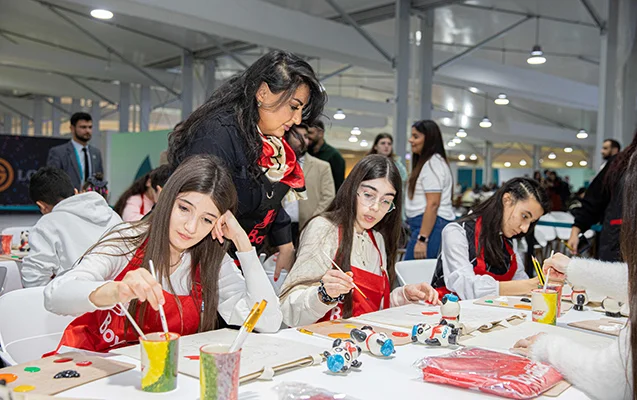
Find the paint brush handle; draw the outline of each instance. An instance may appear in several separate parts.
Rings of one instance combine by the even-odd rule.
[[[161,320],[162,328],[166,336],[167,341],[169,337],[169,332],[166,318],[164,309],[162,305],[158,304],[159,308],[160,320]],[[154,279],[157,280],[157,276],[155,271],[154,264],[152,260],[149,260],[149,263],[150,271]]]
[[[543,290],[545,293],[547,290],[547,288],[549,281],[550,274],[551,270],[549,269],[546,275]]]
[[[249,334],[248,330],[244,327],[242,326],[240,329],[238,334],[228,351],[230,353],[236,352],[238,350],[242,347]]]
[[[345,273],[329,256],[325,251],[321,250],[325,256],[329,259],[333,266],[340,271],[340,272]],[[356,290],[367,300],[368,300],[368,298],[356,284],[357,283],[352,282],[353,285]]]
[[[118,304],[129,320],[131,324],[137,332],[140,337],[145,340],[147,340],[147,338],[141,329],[127,309],[124,306],[121,302]]]

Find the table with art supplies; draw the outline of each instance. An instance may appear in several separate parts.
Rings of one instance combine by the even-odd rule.
[[[570,308],[557,318],[556,325],[532,322],[532,299],[518,296],[493,296],[477,300],[461,301],[450,295],[443,306],[413,304],[388,309],[343,321],[331,321],[282,330],[275,334],[259,334],[251,332],[265,304],[256,304],[240,331],[226,329],[181,337],[171,334],[146,332],[140,345],[120,348],[99,359],[93,354],[77,353],[61,354],[32,362],[30,366],[20,365],[0,370],[6,376],[15,376],[9,387],[33,388],[33,394],[50,394],[65,398],[102,399],[148,399],[167,398],[200,399],[202,389],[208,398],[232,399],[233,384],[238,386],[238,399],[278,399],[283,390],[299,392],[298,385],[307,385],[347,396],[301,397],[321,399],[360,399],[410,398],[416,393],[436,398],[450,396],[455,399],[496,398],[489,390],[478,391],[440,383],[454,376],[457,358],[441,357],[451,353],[472,363],[476,370],[493,368],[491,361],[518,371],[531,363],[528,359],[512,355],[509,350],[517,340],[542,332],[564,336],[591,346],[604,346],[611,342],[626,322],[626,317],[609,317],[597,303],[586,304],[581,312]],[[566,382],[553,369],[546,377],[546,384],[551,387],[539,398],[586,399],[586,395]],[[60,379],[42,380],[35,376],[44,372],[51,376],[54,371]],[[340,357],[354,346],[361,349],[349,353],[354,359]],[[528,385],[518,383],[520,390],[528,390]],[[569,295],[565,294],[563,299],[568,303]],[[71,376],[75,371],[83,377]]]

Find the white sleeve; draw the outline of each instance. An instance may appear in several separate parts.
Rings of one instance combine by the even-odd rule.
[[[525,280],[529,279],[529,277],[525,270],[525,267],[523,261],[523,259],[516,251],[515,255],[517,262],[517,269],[512,279],[513,280]]]
[[[315,323],[327,314],[333,308],[337,305],[337,303],[329,304],[325,304],[319,299],[318,290],[318,284],[292,291],[285,299],[282,304],[282,311],[284,314],[284,323],[291,327],[296,327]]]
[[[469,257],[469,248],[465,231],[458,223],[450,223],[442,230],[442,241],[441,252],[443,271],[445,284],[447,289],[458,294],[462,300],[466,300],[480,298],[489,295],[499,295],[499,283],[492,277],[488,275],[476,275],[473,266]]]
[[[573,285],[583,287],[597,293],[614,298],[622,302],[627,302],[628,298],[628,267],[626,263],[614,262],[605,262],[591,259],[573,258],[568,266],[566,275],[569,282]]]
[[[255,303],[266,300],[268,304],[254,329],[260,332],[276,332],[280,329],[282,318],[278,298],[258,258],[256,251],[253,247],[250,251],[236,253],[242,268],[243,276],[232,259],[226,255],[221,266],[218,285],[219,297],[218,312],[229,325],[241,325],[247,317]]]
[[[443,179],[442,181],[443,174],[441,162],[435,154],[423,167],[419,178],[421,181],[423,186],[424,192],[442,192],[443,188]]]
[[[45,232],[48,224],[48,220],[42,220],[30,231],[29,240],[30,250],[27,256],[23,259],[21,271],[22,280],[24,287],[32,287],[45,286],[51,281],[51,277],[55,274],[60,265],[60,261],[56,251],[56,240],[59,240],[53,229],[48,229],[49,233]]]
[[[572,341],[565,337],[553,335],[542,335],[530,349],[532,358],[537,361],[547,362],[556,368],[564,377],[568,381],[594,399],[628,399],[633,397],[626,376],[632,377],[632,370],[629,356],[630,352],[630,328],[625,328],[620,332],[620,336],[608,346],[599,348],[593,348]],[[628,364],[628,372],[626,368]]]
[[[45,308],[54,313],[62,315],[79,315],[99,309],[109,309],[114,305],[98,308],[89,300],[89,295],[98,288],[108,282],[114,280],[117,276],[126,266],[133,255],[125,255],[127,249],[111,244],[96,247],[91,253],[82,258],[77,266],[52,280],[45,288],[44,293]]]

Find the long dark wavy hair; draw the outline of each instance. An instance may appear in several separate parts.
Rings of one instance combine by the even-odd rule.
[[[395,281],[395,264],[399,238],[401,231],[402,205],[403,201],[402,194],[402,181],[398,170],[392,160],[382,155],[368,155],[356,164],[339,190],[335,198],[325,211],[320,215],[339,227],[341,237],[334,261],[346,272],[350,271],[351,264],[350,260],[354,237],[354,224],[356,219],[358,199],[357,191],[362,182],[381,178],[387,178],[396,192],[394,199],[395,209],[384,216],[373,228],[383,236],[386,250],[387,271],[392,287]],[[345,295],[344,303],[343,318],[349,318],[352,314],[352,293]],[[290,286],[287,291],[281,294],[281,298],[285,297],[294,286]],[[317,282],[306,282],[310,285]]]
[[[434,154],[438,154],[448,163],[441,132],[439,127],[433,120],[420,120],[413,124],[412,128],[425,135],[425,141],[424,146],[420,154],[414,153],[412,155],[412,162],[413,168],[408,180],[408,194],[410,199],[413,199],[415,189],[418,178],[423,167],[431,158]],[[453,196],[453,191],[451,191],[451,196]]]
[[[467,221],[474,221],[482,216],[482,227],[478,244],[477,254],[481,253],[484,248],[484,261],[489,265],[506,265],[506,255],[503,254],[501,236],[504,213],[504,209],[503,198],[506,193],[510,194],[514,203],[533,198],[541,205],[544,214],[550,211],[549,199],[546,192],[536,180],[525,178],[513,178],[505,183],[497,190],[493,196],[481,203],[474,208],[472,213],[459,220],[460,223]],[[534,228],[535,222],[529,228],[529,232]],[[522,237],[526,234],[521,233],[515,238]]]
[[[133,184],[121,195],[113,208],[116,213],[122,217],[124,209],[129,198],[136,195],[140,195],[145,193],[147,189],[146,184],[150,177],[150,173],[147,173],[133,182]]]
[[[195,111],[169,135],[168,161],[174,167],[178,166],[189,153],[191,143],[195,133],[221,113],[230,112],[235,115],[240,135],[245,147],[249,170],[254,178],[262,173],[257,163],[262,151],[262,143],[257,128],[259,116],[256,94],[262,83],[266,83],[273,94],[283,93],[278,102],[268,106],[276,109],[287,104],[297,89],[304,84],[308,86],[310,94],[308,102],[303,109],[303,123],[312,124],[320,116],[327,101],[327,97],[312,67],[300,57],[286,51],[274,50],[259,59],[242,73],[233,77],[215,91],[209,99]],[[215,131],[207,134],[215,135]]]
[[[134,254],[145,242],[145,252],[141,268],[149,269],[148,261],[152,259],[155,266],[159,283],[167,282],[170,293],[175,294],[169,278],[171,269],[169,238],[171,216],[175,208],[176,200],[181,193],[194,192],[209,195],[222,215],[229,210],[234,212],[237,202],[237,194],[230,175],[220,159],[206,155],[197,155],[189,158],[180,165],[168,180],[152,212],[146,219],[130,224],[124,223],[114,228],[112,232],[89,249],[86,254],[94,253],[112,256],[125,256]],[[197,266],[200,266],[200,279],[202,290],[202,298],[206,308],[201,313],[199,331],[206,331],[215,329],[217,316],[219,271],[230,242],[226,240],[223,245],[212,239],[212,235],[207,235],[199,242],[188,250],[192,260],[190,274],[191,282],[195,282]],[[136,299],[130,302],[129,311],[141,322],[148,307],[148,302],[139,304]],[[114,254],[115,249],[128,248]],[[178,300],[179,309],[181,313],[181,304]]]
[[[637,131],[636,131],[631,144],[615,156],[610,165],[604,177],[604,190],[612,194],[622,178],[627,169],[632,156],[637,151]]]
[[[624,174],[623,193],[622,223],[620,239],[621,254],[628,267],[628,299],[630,310],[637,310],[637,247],[635,244],[637,236],[637,204],[633,197],[637,191],[637,155],[633,155],[630,159]],[[637,356],[634,351],[637,347],[637,312],[631,312],[629,319],[631,329],[629,338],[632,370],[632,376],[627,376],[632,392],[631,399],[637,399],[637,393],[633,388],[635,382],[637,382]],[[630,146],[634,146],[635,140]]]
[[[375,148],[378,144],[380,140],[384,139],[388,139],[391,141],[392,147],[392,153],[387,157],[389,157],[393,160],[395,158],[395,154],[393,148],[393,137],[391,134],[387,133],[379,133],[376,137],[375,139],[372,147],[368,154],[369,155],[374,154],[378,154],[378,152]]]

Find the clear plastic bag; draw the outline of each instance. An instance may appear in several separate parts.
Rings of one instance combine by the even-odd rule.
[[[277,391],[279,400],[358,400],[343,393],[337,393],[324,389],[315,387],[304,383],[294,382],[284,382],[272,388]]]
[[[463,348],[443,356],[425,357],[414,364],[423,371],[423,380],[433,383],[439,383],[456,386],[514,399],[527,399],[536,397],[553,387],[562,380],[562,376],[552,367],[546,364],[535,362],[527,358],[478,348]]]

